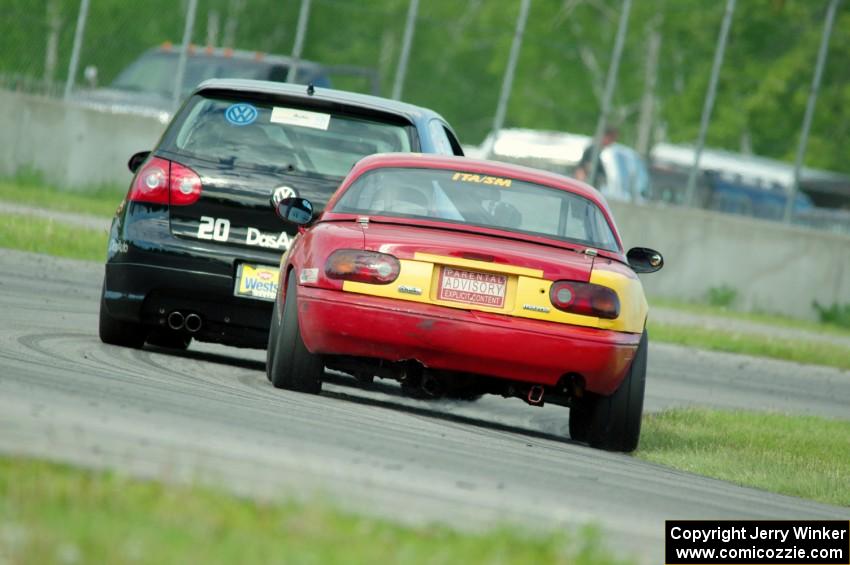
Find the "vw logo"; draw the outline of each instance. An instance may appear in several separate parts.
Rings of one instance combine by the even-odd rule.
[[[297,195],[296,191],[291,187],[285,185],[277,188],[273,191],[271,198],[273,208],[277,209],[277,207],[282,200],[286,198],[298,196]]]
[[[229,106],[225,112],[225,117],[227,121],[233,125],[241,126],[248,125],[254,122],[258,115],[258,111],[253,105],[245,103],[237,103]]]

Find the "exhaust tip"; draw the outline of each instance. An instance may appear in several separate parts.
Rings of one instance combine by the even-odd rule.
[[[185,323],[185,319],[182,313],[178,311],[173,311],[168,315],[167,322],[169,327],[173,330],[179,330],[183,328]]]
[[[527,399],[528,404],[535,405],[542,405],[545,389],[539,385],[535,385],[530,388],[528,392]]]
[[[185,318],[185,327],[188,332],[194,333],[200,330],[203,324],[202,318],[198,314],[190,313]]]

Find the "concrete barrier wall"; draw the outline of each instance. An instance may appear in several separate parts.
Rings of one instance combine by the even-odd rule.
[[[0,91],[0,175],[10,176],[27,167],[41,172],[50,184],[77,189],[106,184],[127,186],[132,176],[125,165],[132,154],[141,150],[152,149],[166,127],[154,118],[130,115],[117,115],[81,107],[67,106],[58,100],[5,91]]]
[[[665,256],[666,266],[660,273],[641,276],[645,287],[651,295],[688,300],[704,300],[710,288],[729,286],[737,291],[736,308],[780,313],[815,320],[814,299],[824,305],[850,303],[850,237],[725,214],[653,204],[639,205],[615,202],[611,204],[627,247],[645,246],[657,249]],[[153,148],[165,127],[155,119],[129,115],[116,115],[79,107],[67,107],[60,101],[0,91],[0,175],[10,175],[24,167],[31,167],[43,173],[51,184],[79,189],[105,183],[127,186],[131,177],[125,163],[133,152]]]
[[[626,247],[643,246],[656,249],[664,255],[665,267],[660,272],[641,276],[645,288],[650,295],[687,300],[705,300],[709,289],[725,285],[737,291],[736,309],[777,313],[801,318],[818,319],[812,304],[816,299],[823,306],[850,303],[850,237],[772,222],[708,211],[651,204],[610,203]]]

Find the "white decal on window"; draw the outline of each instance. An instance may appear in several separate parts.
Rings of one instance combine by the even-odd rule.
[[[270,119],[271,123],[277,123],[311,128],[315,129],[326,130],[328,129],[331,116],[327,114],[295,109],[278,107],[273,107]]]

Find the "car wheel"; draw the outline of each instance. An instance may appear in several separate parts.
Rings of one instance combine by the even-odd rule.
[[[322,383],[321,378],[323,371],[323,365],[320,357],[309,352],[302,341],[298,319],[297,294],[296,279],[293,274],[288,280],[280,327],[277,332],[276,344],[273,353],[269,355],[270,359],[270,378],[273,385],[278,388],[313,394],[317,394],[321,391]]]
[[[589,432],[591,411],[588,406],[589,402],[587,397],[580,400],[575,400],[570,408],[569,417],[569,435],[572,440],[580,442],[586,442],[588,438]]]
[[[571,413],[570,430],[572,435],[575,420],[575,426],[578,437],[572,436],[581,441],[588,441],[590,446],[611,451],[632,452],[637,448],[639,440],[644,397],[647,362],[648,335],[645,330],[627,375],[613,395],[589,397],[587,403],[579,410],[574,418]]]
[[[278,301],[276,297],[274,302],[270,325],[269,338],[267,346],[266,367],[266,373],[268,381],[272,383],[272,366],[278,350],[278,337],[281,324],[278,318]]]
[[[191,336],[179,332],[169,331],[154,331],[147,339],[148,344],[164,348],[179,350],[186,350],[191,342]]]
[[[136,348],[141,348],[146,340],[146,332],[143,325],[136,323],[120,320],[113,317],[108,312],[105,301],[105,283],[102,291],[99,318],[99,336],[102,342],[113,345]]]

